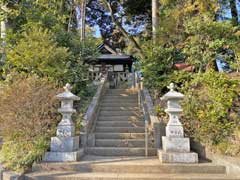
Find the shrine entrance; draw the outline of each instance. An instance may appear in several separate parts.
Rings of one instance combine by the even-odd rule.
[[[130,86],[131,82],[134,78],[133,77],[134,75],[132,66],[134,61],[136,60],[133,56],[129,55],[125,55],[120,53],[118,53],[113,50],[108,46],[104,44],[103,44],[98,47],[98,48],[101,55],[97,57],[91,57],[85,60],[85,63],[89,65],[88,72],[88,78],[94,81],[99,81],[103,74],[108,74],[108,78],[110,83],[110,88],[119,88],[123,87]]]

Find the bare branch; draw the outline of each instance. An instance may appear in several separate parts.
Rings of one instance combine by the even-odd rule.
[[[136,40],[135,40],[133,36],[128,34],[128,33],[116,19],[114,16],[114,13],[111,5],[110,2],[109,2],[106,0],[104,0],[104,2],[108,8],[111,15],[111,18],[114,23],[123,35],[128,39],[129,39],[130,43],[131,41],[132,43],[133,44],[140,55],[141,58],[144,58],[145,57],[143,52],[140,46]]]

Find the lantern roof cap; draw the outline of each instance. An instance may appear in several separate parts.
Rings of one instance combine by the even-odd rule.
[[[71,92],[72,87],[71,86],[68,82],[64,87],[65,92],[61,93],[56,96],[58,98],[56,99],[63,100],[80,100],[80,97],[77,96],[72,93]]]
[[[167,100],[165,101],[170,100],[175,100],[173,99],[178,100],[183,99],[185,96],[183,94],[178,92],[174,90],[175,88],[175,87],[174,83],[170,83],[170,86],[169,84],[168,88],[170,91],[164,95],[161,99],[162,100]]]

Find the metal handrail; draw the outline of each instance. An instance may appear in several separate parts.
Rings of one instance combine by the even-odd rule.
[[[138,96],[139,108],[141,108],[143,112],[143,117],[145,128],[145,155],[147,158],[148,154],[148,126],[149,124],[146,111],[145,108],[145,99],[143,93],[143,78],[139,79],[138,77],[139,81],[139,85],[140,87],[138,89]]]

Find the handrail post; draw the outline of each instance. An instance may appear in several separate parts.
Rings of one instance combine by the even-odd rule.
[[[139,77],[138,78],[138,88],[137,86],[138,94],[138,107],[141,108],[141,103],[142,105],[141,98],[141,82],[139,81],[141,81]]]
[[[144,116],[145,132],[145,155],[147,158],[148,154],[148,123],[147,116],[145,108],[145,100],[143,92],[144,87],[143,80],[145,78],[141,77],[140,80],[140,94],[142,98],[142,105]]]
[[[149,122],[145,121],[145,156],[148,157],[148,123]]]

